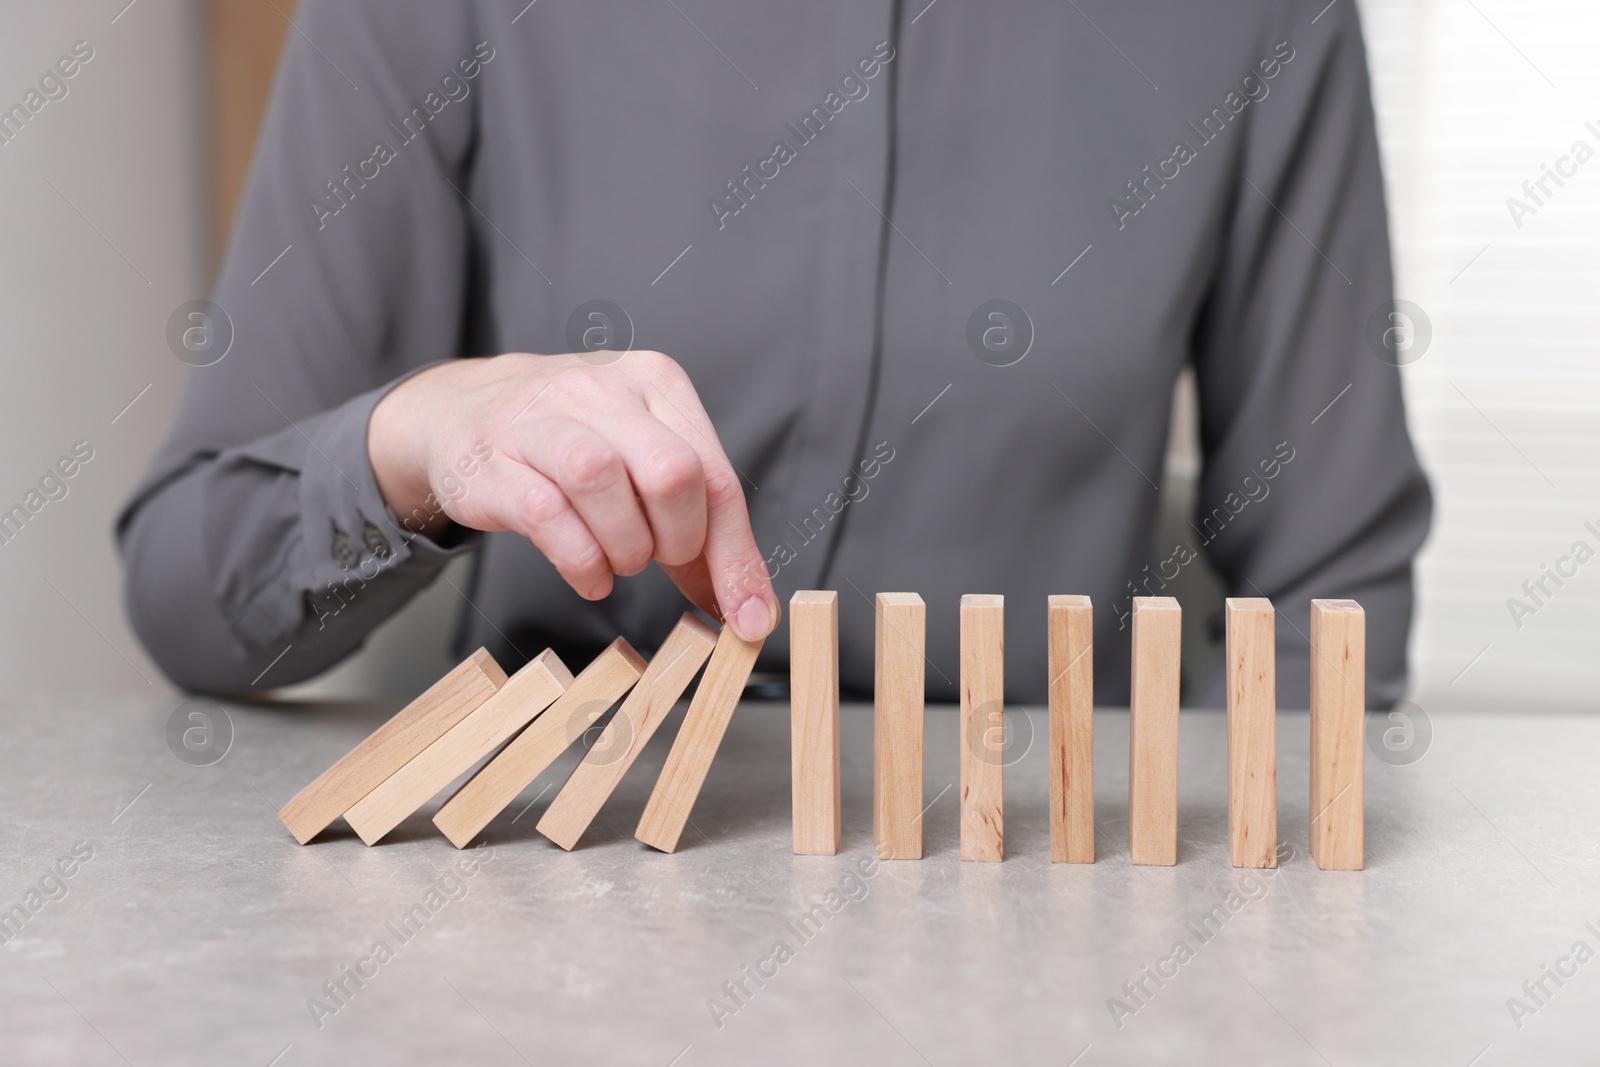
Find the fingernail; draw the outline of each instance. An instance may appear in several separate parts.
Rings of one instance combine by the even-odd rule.
[[[754,641],[765,637],[769,631],[771,623],[771,613],[766,603],[758,597],[752,597],[744,602],[730,620],[737,634],[746,641]]]

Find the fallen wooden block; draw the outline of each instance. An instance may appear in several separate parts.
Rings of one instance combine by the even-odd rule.
[[[746,642],[729,627],[723,627],[636,829],[636,839],[669,854],[674,851],[764,642]]]
[[[922,815],[926,605],[916,593],[879,593],[876,598],[874,761],[874,843],[880,859],[922,859]]]
[[[793,854],[836,855],[841,837],[839,719],[838,594],[834,591],[797,591],[789,601],[790,649],[790,674]]]
[[[365,843],[371,846],[551,704],[573,683],[571,674],[552,650],[546,650],[514,674],[494,696],[475,709],[346,812],[346,819]]]
[[[572,849],[695,676],[717,642],[715,631],[690,613],[685,613],[665,640],[640,679],[537,824],[537,830],[568,851]]]
[[[279,812],[279,817],[301,845],[309,841],[491,697],[508,681],[504,672],[485,649],[478,649],[292,798]]]
[[[1132,604],[1132,653],[1130,711],[1128,838],[1131,863],[1147,865],[1174,865],[1177,859],[1177,802],[1181,636],[1181,607],[1173,597],[1134,597]]]
[[[579,738],[638,681],[647,664],[625,639],[619,637],[579,673],[569,688],[468,781],[439,810],[432,821],[457,848],[464,848],[505,808]]]
[[[1314,599],[1311,604],[1310,719],[1311,852],[1320,869],[1361,870],[1364,864],[1365,612],[1356,601]]]
[[[1228,817],[1230,857],[1234,867],[1275,868],[1277,864],[1275,713],[1275,611],[1270,601],[1263,598],[1229,598],[1225,601],[1228,750]]]
[[[1052,862],[1093,863],[1095,859],[1093,769],[1093,615],[1090,597],[1053,595],[1048,597],[1048,646],[1050,737],[1050,818]]]
[[[1001,595],[962,595],[960,605],[960,825],[959,857],[963,861],[1001,862],[1004,852],[1003,806],[1004,753],[1004,599]]]

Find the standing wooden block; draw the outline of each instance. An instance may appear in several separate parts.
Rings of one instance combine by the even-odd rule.
[[[367,845],[372,845],[551,704],[572,684],[573,677],[557,656],[548,649],[518,671],[495,694],[383,782],[346,813],[347,821]]]
[[[764,642],[743,640],[730,627],[724,626],[645,808],[635,833],[638,840],[667,853],[674,851]]]
[[[1090,597],[1053,595],[1048,597],[1048,647],[1051,771],[1050,797],[1051,862],[1091,863],[1095,861],[1093,770],[1093,611]]]
[[[1310,712],[1311,852],[1320,869],[1359,870],[1364,866],[1364,726],[1365,704],[1365,611],[1353,600],[1312,600],[1311,605],[1311,673]]]
[[[1130,704],[1129,849],[1131,863],[1147,865],[1174,865],[1177,857],[1177,801],[1181,643],[1181,609],[1176,599],[1164,597],[1135,597],[1132,612],[1132,666]]]
[[[651,660],[643,675],[537,824],[537,830],[568,851],[574,848],[603,805],[706,661],[717,641],[716,632],[692,614],[685,612]]]
[[[1228,813],[1230,856],[1234,867],[1275,868],[1277,863],[1275,720],[1275,611],[1270,601],[1263,598],[1229,598],[1225,601],[1228,746]]]
[[[1004,599],[1001,595],[963,595],[960,604],[960,859],[964,861],[997,862],[1003,861],[1004,691]]]
[[[480,648],[429,688],[295,796],[279,812],[280,818],[301,845],[306,843],[497,692],[506,682],[508,677],[486,650]]]
[[[793,854],[836,855],[841,839],[839,719],[838,600],[837,591],[797,591],[789,605],[793,839]]]
[[[464,785],[438,811],[432,821],[457,848],[464,848],[508,805],[639,680],[647,664],[625,639],[619,637],[587,666],[560,697]]]
[[[880,859],[922,859],[922,815],[926,605],[920,596],[914,593],[879,593],[876,600],[874,766],[874,842]]]

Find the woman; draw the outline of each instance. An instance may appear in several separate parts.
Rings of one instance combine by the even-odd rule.
[[[1403,690],[1413,557],[1427,531],[1431,500],[1406,430],[1397,371],[1363,335],[1392,299],[1389,253],[1371,104],[1355,4],[1313,8],[1253,0],[1198,5],[823,3],[772,9],[726,2],[561,5],[307,2],[297,16],[215,299],[234,331],[226,358],[195,370],[175,429],[118,523],[131,617],[153,656],[179,685],[225,691],[285,685],[333,665],[459,553],[479,553],[459,643],[487,646],[510,668],[549,644],[577,664],[619,633],[649,649],[691,599],[751,638],[768,634],[794,588],[841,589],[841,679],[848,692],[871,690],[871,593],[914,589],[929,602],[929,696],[954,698],[957,596],[968,591],[1009,596],[1008,697],[1039,702],[1046,692],[1044,596],[1071,591],[1095,598],[1100,701],[1127,700],[1127,607],[1204,552],[1238,595],[1273,597],[1282,617],[1278,672],[1285,704],[1306,690],[1308,600],[1352,596],[1369,612],[1369,694],[1380,705]],[[1173,383],[1186,365],[1197,374],[1204,468],[1192,537],[1179,547],[1151,543]],[[771,640],[761,665],[782,667],[786,642]]]

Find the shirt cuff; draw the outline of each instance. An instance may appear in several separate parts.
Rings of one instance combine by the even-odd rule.
[[[388,601],[404,587],[406,597],[432,580],[449,561],[474,549],[482,538],[481,532],[451,525],[438,540],[405,528],[381,496],[367,450],[367,427],[374,407],[403,377],[302,422],[308,440],[298,480],[299,535],[289,554],[287,581],[293,588],[257,598],[240,620],[241,637],[254,644],[270,643],[311,618],[340,612],[354,591],[376,581],[389,595],[373,598]]]

